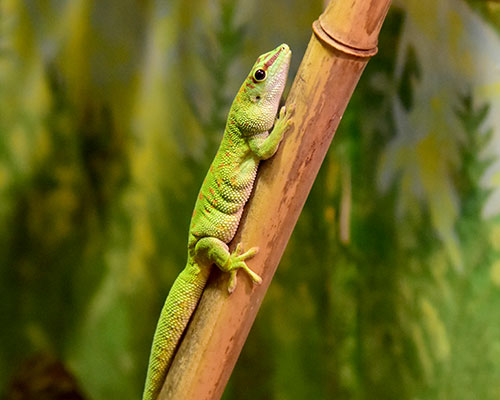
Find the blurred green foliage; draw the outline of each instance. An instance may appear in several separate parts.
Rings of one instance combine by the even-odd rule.
[[[1,0],[0,9],[0,392],[13,399],[16,393],[36,393],[23,398],[57,398],[57,391],[33,392],[27,388],[72,381],[75,399],[139,398],[142,388],[153,330],[165,295],[184,262],[188,223],[198,188],[219,142],[229,104],[256,56],[286,41],[294,50],[292,78],[311,34],[310,24],[321,13],[322,1],[175,1]],[[500,154],[499,23],[496,3],[455,0],[397,0],[382,29],[378,54],[370,62],[354,94],[225,393],[224,399],[496,399],[500,397]]]

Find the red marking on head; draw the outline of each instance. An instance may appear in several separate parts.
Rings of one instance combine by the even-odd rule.
[[[199,196],[199,200],[202,200],[203,199],[203,195],[200,191]]]
[[[221,169],[225,167],[225,164],[224,163],[220,163],[219,165],[219,169]]]
[[[276,60],[282,49],[281,46],[280,48],[264,65],[264,70],[267,70]]]
[[[214,192],[214,189],[210,187],[209,190],[209,191],[212,195],[216,194]]]
[[[251,83],[252,82],[247,82],[246,86],[252,89],[256,88],[254,87],[256,86]]]
[[[211,171],[209,172],[213,172],[213,165],[211,165],[209,170]]]
[[[225,154],[226,157],[230,157],[230,152],[228,151],[226,151]]]
[[[195,209],[194,208],[192,215],[193,218],[196,214],[197,210]],[[194,224],[191,226],[194,227]]]
[[[217,186],[220,188],[221,184],[221,180],[219,177],[216,181]]]

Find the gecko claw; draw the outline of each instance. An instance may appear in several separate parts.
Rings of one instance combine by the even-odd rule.
[[[237,277],[236,270],[234,270],[230,272],[230,276],[228,285],[227,289],[229,294],[232,294],[236,287],[237,281]]]

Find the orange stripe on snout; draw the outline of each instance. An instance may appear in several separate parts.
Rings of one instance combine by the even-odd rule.
[[[264,70],[267,70],[276,60],[282,49],[281,46],[280,48],[264,65]]]

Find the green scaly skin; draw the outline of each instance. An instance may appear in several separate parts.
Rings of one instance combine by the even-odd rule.
[[[259,57],[240,89],[230,109],[222,142],[202,186],[193,212],[188,239],[188,257],[186,266],[174,282],[161,313],[153,341],[145,387],[143,400],[155,400],[159,394],[179,341],[200,298],[213,264],[230,275],[228,289],[230,293],[236,288],[236,271],[242,268],[255,283],[261,283],[261,278],[246,266],[245,260],[255,255],[259,248],[253,247],[243,253],[240,243],[233,253],[229,253],[227,244],[232,240],[238,227],[244,206],[251,193],[260,160],[264,160],[273,156],[290,122],[291,111],[286,112],[284,106],[280,111],[279,118],[275,120],[280,100],[286,81],[291,55],[289,47],[285,44]],[[269,132],[274,123],[273,131]]]

